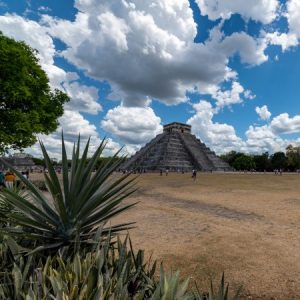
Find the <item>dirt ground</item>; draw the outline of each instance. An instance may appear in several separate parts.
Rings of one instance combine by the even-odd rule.
[[[175,270],[180,269],[183,276],[191,275],[201,287],[207,290],[209,279],[219,280],[223,270],[232,290],[243,284],[244,299],[300,299],[300,174],[286,174],[282,176],[271,174],[218,174],[198,173],[196,181],[192,181],[191,174],[172,174],[160,176],[156,174],[143,174],[138,179],[139,190],[126,202],[140,201],[135,207],[118,217],[118,221],[136,221],[136,228],[129,231],[135,247],[145,249],[147,255],[152,255],[155,259],[164,261],[165,268]]]

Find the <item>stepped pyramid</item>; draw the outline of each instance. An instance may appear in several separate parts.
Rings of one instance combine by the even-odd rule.
[[[143,147],[134,155],[124,163],[123,168],[125,170],[135,170],[140,171],[145,170],[152,171],[164,169],[167,169],[171,171],[190,171],[194,169],[206,171],[231,171],[232,169],[227,163],[222,160],[202,142],[193,135],[191,133],[191,127],[190,125],[174,122],[163,126],[163,133],[158,135]]]

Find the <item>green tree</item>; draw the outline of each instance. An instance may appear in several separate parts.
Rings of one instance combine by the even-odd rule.
[[[271,164],[273,169],[282,169],[286,168],[287,164],[287,160],[286,156],[284,152],[275,152],[271,157]]]
[[[270,165],[269,154],[270,153],[266,152],[265,153],[257,155],[253,155],[255,156],[253,158],[256,166],[256,170],[259,171],[263,171],[268,170],[270,169]]]
[[[237,170],[250,170],[255,168],[256,167],[255,164],[253,157],[245,154],[243,154],[238,157],[237,157],[233,163],[233,167]]]
[[[31,48],[23,42],[19,42],[5,36],[0,31],[0,133],[0,153],[10,149],[19,149],[30,146],[36,142],[35,134],[40,133],[48,134],[56,129],[58,125],[57,118],[63,114],[63,104],[69,100],[68,96],[61,91],[57,90],[51,91],[49,84],[49,80],[46,74],[40,66],[38,58],[36,57],[37,51]]]
[[[291,171],[294,171],[300,168],[300,147],[295,147],[291,145],[290,145],[286,148],[287,166]]]
[[[237,158],[244,155],[243,153],[234,151],[231,151],[225,154],[221,155],[221,159],[222,159],[227,162],[230,166],[233,166],[234,163]]]

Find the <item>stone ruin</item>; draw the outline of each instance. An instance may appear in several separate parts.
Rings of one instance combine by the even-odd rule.
[[[143,147],[124,163],[122,167],[125,170],[132,170],[141,172],[146,171],[151,171],[164,170],[185,172],[193,170],[193,169],[205,171],[232,171],[233,169],[224,161],[220,158],[195,136],[191,134],[191,126],[183,123],[174,122],[163,126],[163,132],[157,136]]]
[[[20,171],[31,170],[35,165],[35,163],[33,161],[31,156],[27,154],[23,153],[15,153],[15,154],[8,157],[0,157],[8,163],[15,168]],[[6,169],[5,165],[0,161],[0,169]]]

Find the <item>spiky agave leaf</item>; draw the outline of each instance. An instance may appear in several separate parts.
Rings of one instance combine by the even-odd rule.
[[[63,134],[62,136],[62,183],[55,171],[44,144],[40,140],[40,145],[48,172],[45,176],[45,181],[51,197],[50,201],[38,188],[15,169],[2,159],[3,164],[14,171],[26,187],[30,195],[30,199],[12,190],[5,189],[2,196],[3,200],[17,211],[22,212],[22,217],[15,213],[10,214],[10,226],[0,229],[14,237],[35,241],[38,246],[35,250],[54,249],[79,242],[83,244],[91,240],[97,229],[113,217],[130,208],[133,204],[121,205],[124,199],[134,192],[135,178],[129,178],[129,174],[118,176],[111,176],[124,160],[118,157],[120,150],[108,161],[94,172],[97,161],[105,149],[106,143],[104,139],[92,157],[88,160],[89,139],[80,157],[80,136],[74,145],[70,173],[68,167],[68,159]],[[107,234],[109,230],[112,234],[130,228],[133,223],[127,223],[110,226],[109,229],[103,228],[102,233]]]

